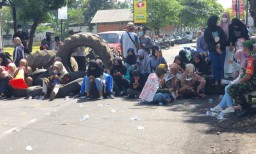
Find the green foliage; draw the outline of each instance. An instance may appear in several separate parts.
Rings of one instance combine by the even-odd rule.
[[[182,8],[182,6],[175,0],[160,0],[162,1],[156,0],[148,0],[148,11],[147,9],[148,17],[148,24],[149,26],[154,28],[157,32],[161,28],[168,25],[177,23],[179,19],[178,17]]]
[[[115,0],[115,4],[114,4],[116,9],[131,9],[133,4],[132,4],[130,0],[121,1]]]
[[[10,7],[3,7],[2,23],[2,28],[4,32],[5,30],[6,34],[10,34],[9,33],[12,27],[12,20],[11,22],[12,16]]]
[[[50,30],[51,28],[51,26],[39,25],[37,28],[36,34],[37,33],[42,33],[47,30]]]

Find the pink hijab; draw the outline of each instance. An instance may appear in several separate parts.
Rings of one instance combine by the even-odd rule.
[[[230,17],[229,13],[225,12],[224,12],[222,16],[222,17],[226,17],[228,19],[227,22],[223,22],[221,17],[221,22],[220,27],[222,28],[226,35],[228,41],[229,37],[229,29],[230,21]]]

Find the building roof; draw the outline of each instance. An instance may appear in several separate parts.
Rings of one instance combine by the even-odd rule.
[[[131,10],[129,9],[115,9],[113,10],[101,10],[97,11],[97,12],[91,22],[92,23],[107,23],[122,22],[126,22],[133,21],[133,15]]]

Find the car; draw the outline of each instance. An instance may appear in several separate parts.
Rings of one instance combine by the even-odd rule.
[[[122,34],[126,32],[124,31],[105,31],[107,32],[102,32],[97,34],[103,41],[104,42],[119,55],[120,55],[121,51],[121,46],[120,39]]]

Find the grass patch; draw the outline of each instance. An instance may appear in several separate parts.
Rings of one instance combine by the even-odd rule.
[[[4,47],[4,52],[8,52],[11,56],[13,54],[14,48],[15,47]],[[35,52],[39,50],[40,48],[40,46],[33,46],[32,52]]]

